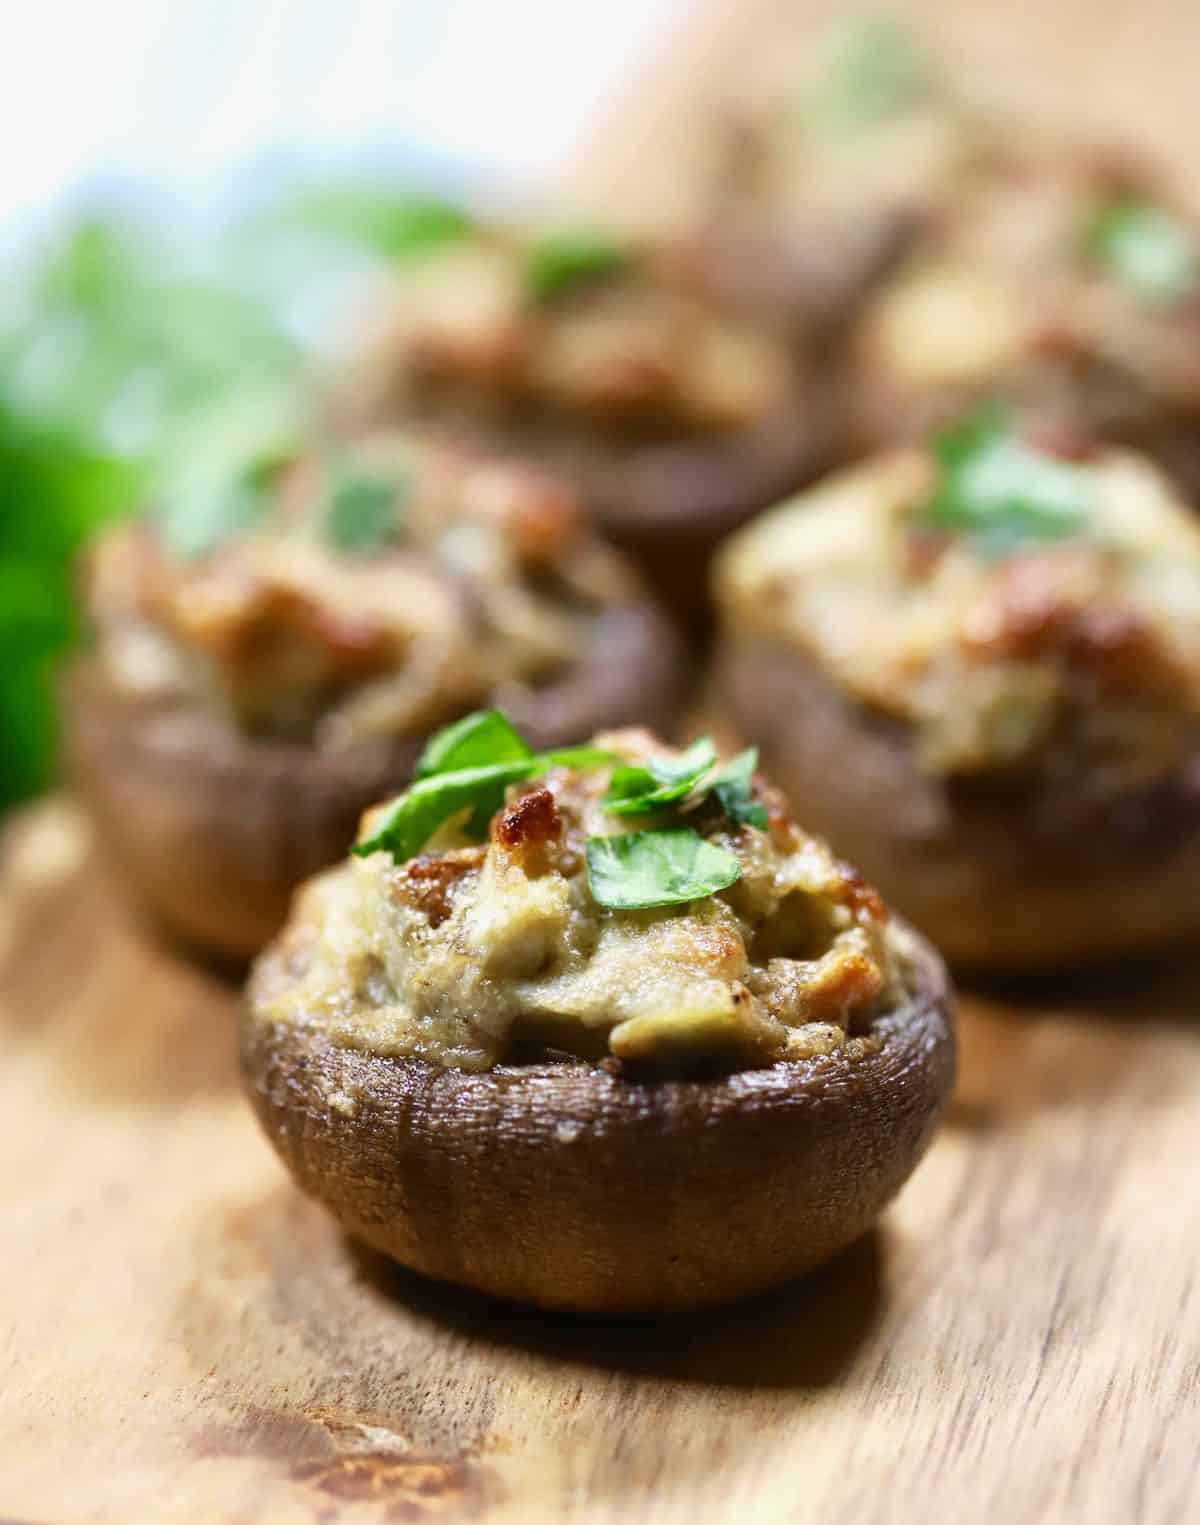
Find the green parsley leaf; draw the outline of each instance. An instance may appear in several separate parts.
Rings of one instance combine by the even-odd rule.
[[[612,754],[596,747],[581,746],[534,754],[497,763],[430,774],[420,779],[388,805],[370,837],[351,848],[353,855],[365,857],[379,851],[389,851],[397,863],[417,855],[438,829],[453,818],[468,811],[464,825],[467,833],[480,841],[486,836],[489,820],[502,805],[508,784],[545,773],[553,767],[583,768],[599,766],[612,761]]]
[[[682,799],[694,790],[715,764],[716,752],[711,737],[700,738],[676,758],[663,759],[651,758],[643,765],[624,765],[615,770],[603,803],[608,812],[619,815],[647,814]]]
[[[1156,305],[1171,305],[1194,291],[1200,272],[1200,240],[1190,227],[1161,208],[1130,198],[1120,198],[1099,207],[1084,233],[1084,249],[1145,302]]]
[[[215,407],[196,419],[171,452],[162,469],[152,518],[168,549],[182,561],[207,556],[229,538],[253,528],[267,509],[271,487],[280,469],[297,455],[303,428],[303,409],[291,386],[236,394],[226,407]]]
[[[535,755],[532,760],[536,765],[532,773],[544,772],[553,767],[561,767],[571,769],[585,769],[607,765],[616,761],[616,755],[606,749],[585,744],[556,749]]]
[[[415,259],[465,238],[474,231],[474,220],[461,206],[429,196],[398,194],[394,188],[369,182],[340,183],[312,186],[285,201],[262,219],[267,231],[277,230],[285,235],[309,234],[397,260]]]
[[[474,229],[473,221],[462,208],[437,199],[413,197],[396,201],[386,212],[381,225],[380,248],[394,258],[407,258],[465,239]]]
[[[398,863],[418,854],[432,835],[448,820],[470,810],[464,829],[473,837],[484,838],[491,816],[502,806],[507,785],[524,778],[535,777],[555,767],[588,768],[612,763],[613,753],[585,744],[534,753],[499,710],[473,712],[433,735],[417,763],[412,786],[387,806],[370,837],[353,847],[353,854],[364,857],[378,851],[389,851]]]
[[[738,880],[742,869],[738,857],[712,844],[688,827],[678,827],[609,837],[588,838],[585,853],[591,894],[600,905],[614,909],[639,909],[683,903],[708,897]]]
[[[871,126],[901,114],[929,95],[932,72],[929,61],[909,31],[896,17],[887,14],[862,17],[846,34],[832,61],[821,101],[822,115],[841,129]]]
[[[407,492],[407,482],[375,476],[344,468],[337,474],[330,497],[325,524],[327,535],[338,549],[351,554],[362,554],[378,551],[394,540],[400,526],[400,509]]]
[[[364,857],[379,851],[389,851],[396,862],[403,862],[418,854],[437,830],[452,818],[469,810],[468,831],[482,837],[488,820],[501,806],[507,785],[529,775],[532,759],[520,759],[509,762],[437,774],[421,779],[389,805],[369,838],[351,848],[354,855]]]
[[[727,817],[736,824],[747,824],[764,831],[769,823],[765,807],[755,799],[753,792],[753,775],[758,763],[758,752],[756,748],[749,748],[735,756],[719,770],[711,784]]]
[[[918,520],[927,528],[972,536],[978,551],[985,556],[1007,556],[1029,544],[1075,537],[1085,533],[1095,489],[1089,468],[1039,452],[1013,432],[1005,411],[992,405],[936,436],[932,447],[941,467],[941,480],[935,493]]]
[[[550,302],[575,289],[614,279],[628,268],[630,256],[627,251],[602,234],[582,230],[547,235],[533,244],[527,253],[526,282],[531,297],[538,305]]]
[[[475,711],[437,732],[426,745],[414,773],[414,778],[418,780],[435,774],[526,759],[533,753],[500,710]]]
[[[264,495],[253,470],[248,469],[231,480],[213,482],[201,477],[180,485],[172,496],[162,502],[155,515],[160,532],[172,554],[181,560],[198,559],[210,554],[226,540],[253,527],[263,509]]]

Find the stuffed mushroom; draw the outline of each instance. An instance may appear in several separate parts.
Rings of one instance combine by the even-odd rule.
[[[369,314],[370,332],[351,359],[331,406],[334,416],[355,427],[407,418],[550,465],[573,483],[595,528],[639,559],[669,604],[692,620],[704,612],[710,551],[724,532],[812,475],[820,462],[829,427],[829,392],[774,334],[713,304],[670,250],[639,248],[590,231],[558,231],[532,236],[479,227],[466,227],[405,262]]]
[[[1075,963],[1186,938],[1200,929],[1200,525],[1153,465],[1122,450],[1071,451],[1032,439],[994,408],[946,430],[930,448],[907,448],[854,467],[764,517],[727,546],[716,576],[724,624],[717,667],[721,699],[740,730],[756,742],[802,818],[836,841],[953,962],[1017,970]]]
[[[1200,490],[1200,234],[1146,169],[1101,150],[1028,142],[1016,145],[990,171],[964,186],[902,268],[884,284],[862,314],[848,342],[847,384],[849,446],[859,451],[914,438],[985,396],[1002,396],[1040,427],[1143,450],[1177,473],[1188,492]]]
[[[699,267],[714,290],[763,316],[799,341],[835,339],[862,299],[896,266],[965,182],[988,163],[1003,135],[999,121],[950,84],[910,33],[893,18],[875,18],[858,24],[839,39],[812,78],[798,78],[796,68],[775,66],[749,98],[729,112],[696,252]]]
[[[69,676],[66,726],[69,761],[113,855],[154,913],[183,938],[215,953],[246,957],[259,949],[282,923],[293,886],[344,853],[366,804],[406,782],[428,731],[486,702],[502,701],[540,744],[551,744],[593,726],[670,713],[680,675],[677,642],[632,569],[585,530],[570,491],[533,467],[447,450],[410,436],[389,436],[326,452],[267,457],[109,532],[93,549],[86,583],[95,648]]]
[[[876,893],[793,822],[779,795],[756,774],[751,753],[720,765],[707,738],[678,753],[641,731],[610,732],[588,746],[537,755],[495,713],[476,716],[433,743],[416,787],[366,815],[353,857],[303,890],[286,930],[253,970],[241,1030],[243,1075],[262,1126],[296,1180],[355,1236],[416,1271],[504,1298],[573,1311],[678,1311],[748,1295],[798,1275],[863,1234],[907,1177],[924,1150],[953,1080],[954,1049],[945,969],[929,945],[888,914]]]

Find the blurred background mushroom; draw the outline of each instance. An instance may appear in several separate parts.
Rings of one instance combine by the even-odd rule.
[[[728,275],[708,257],[751,232],[768,254],[736,266],[735,294],[751,308],[781,291],[778,231],[809,201],[822,235],[800,250],[802,342],[827,344],[825,319],[860,288],[831,293],[830,274],[871,280],[925,217],[971,150],[962,135],[966,101],[1106,142],[1153,161],[1171,198],[1188,197],[1199,11],[1164,0],[1135,7],[1080,0],[1049,7],[1031,0],[912,0],[880,18],[821,0],[613,0],[600,9],[521,0],[499,7],[482,0],[272,0],[113,1],[99,9],[46,0],[10,27],[0,71],[3,141],[0,312],[0,809],[38,791],[53,777],[53,669],[76,636],[72,563],[79,544],[103,521],[136,505],[155,483],[282,412],[299,411],[378,276],[462,207],[514,218],[563,187],[572,206],[689,241],[689,258],[714,288]]]

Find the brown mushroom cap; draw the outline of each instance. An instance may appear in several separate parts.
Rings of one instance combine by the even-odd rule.
[[[706,619],[710,563],[719,543],[757,512],[812,480],[827,463],[833,421],[831,392],[813,387],[792,397],[786,407],[752,427],[723,436],[623,445],[563,436],[533,442],[540,458],[553,459],[565,476],[575,483],[593,525],[605,538],[629,553],[642,567],[654,590],[681,619],[694,626]]]
[[[336,1046],[317,1028],[258,1017],[253,982],[241,1030],[242,1069],[250,1097],[267,1135],[302,1189],[326,1205],[347,1231],[414,1270],[489,1294],[551,1308],[578,1311],[674,1311],[713,1305],[780,1285],[826,1259],[865,1232],[918,1163],[953,1082],[954,1050],[948,981],[938,955],[908,928],[893,927],[909,966],[911,994],[831,1055],[711,1078],[642,1080],[581,1059],[468,1073]],[[264,984],[279,980],[279,950],[264,955]]]
[[[146,906],[173,932],[204,951],[236,959],[249,958],[282,926],[295,885],[345,855],[363,810],[405,785],[421,749],[421,739],[410,739],[325,754],[312,747],[245,739],[199,710],[170,701],[132,696],[114,681],[100,662],[87,657],[68,672],[64,696],[64,739],[68,767],[112,856]],[[592,732],[646,718],[661,725],[670,720],[680,687],[681,652],[677,638],[662,613],[648,603],[615,610],[601,617],[586,659],[559,681],[507,706],[510,717],[536,747],[563,745]]]
[[[954,964],[1006,971],[1049,969],[1181,941],[1200,932],[1200,756],[1149,790],[1116,798],[1092,791],[1095,780],[1081,774],[1057,785],[966,792],[918,769],[906,725],[861,705],[800,650],[780,642],[730,634],[716,658],[718,703],[744,737],[758,744],[764,765],[808,828],[829,838]]]

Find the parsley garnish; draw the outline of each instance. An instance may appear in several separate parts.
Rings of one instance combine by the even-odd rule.
[[[750,748],[738,754],[720,769],[712,780],[712,786],[728,818],[736,824],[747,824],[764,831],[769,824],[766,808],[753,797],[753,776],[758,760],[757,748]]]
[[[253,527],[263,508],[263,494],[247,475],[220,483],[199,482],[182,485],[158,507],[155,517],[161,534],[172,553],[181,560],[194,560],[209,555],[226,540]]]
[[[1169,305],[1183,299],[1195,289],[1200,271],[1200,240],[1189,226],[1163,209],[1127,196],[1098,207],[1084,233],[1084,250],[1148,304]]]
[[[741,862],[735,855],[708,842],[690,827],[675,828],[588,839],[585,849],[589,883],[593,897],[600,905],[614,909],[641,909],[683,903],[709,896],[734,883],[741,875]]]
[[[519,735],[501,711],[494,709],[472,713],[437,732],[427,744],[415,769],[414,777],[418,780],[440,773],[527,759],[533,755],[532,750]]]
[[[224,541],[254,528],[265,513],[276,476],[298,455],[303,421],[292,391],[271,389],[241,398],[235,410],[216,413],[179,442],[166,469],[151,518],[168,550],[180,560],[200,559],[217,549]]]
[[[380,550],[395,539],[400,527],[400,514],[409,486],[403,479],[378,476],[347,468],[341,468],[335,472],[326,512],[325,527],[330,540],[342,551],[354,554],[369,553]]]
[[[366,857],[378,851],[387,851],[400,863],[419,853],[434,833],[448,821],[469,810],[464,829],[479,840],[485,836],[490,818],[501,807],[508,784],[540,774],[554,767],[590,767],[613,761],[610,753],[591,746],[570,747],[539,753],[532,752],[498,711],[476,712],[434,735],[418,762],[414,784],[383,810],[370,837],[352,847],[353,854]]]
[[[983,556],[1009,555],[1031,542],[1056,541],[1085,533],[1095,491],[1089,469],[1039,451],[1014,432],[1004,409],[991,405],[934,437],[932,448],[942,470],[938,489],[919,515],[919,522],[926,528],[969,535]]]
[[[386,850],[400,863],[418,854],[442,825],[463,816],[466,834],[481,840],[510,783],[540,775],[552,767],[591,768],[616,763],[612,754],[591,745],[534,753],[499,710],[474,712],[433,736],[417,764],[413,784],[378,816],[370,836],[351,849],[359,857]],[[740,876],[740,859],[683,824],[617,836],[589,838],[584,848],[591,892],[598,903],[615,910],[664,906],[706,897],[734,882]],[[719,768],[712,740],[704,736],[675,759],[651,759],[644,765],[621,764],[615,768],[603,804],[611,814],[642,814],[698,802],[714,792],[732,822],[766,828],[766,811],[753,798],[752,777],[758,754],[750,748]]]
[[[623,765],[614,770],[608,792],[603,802],[608,812],[619,815],[651,813],[673,803],[680,801],[693,792],[716,763],[716,752],[711,738],[704,736],[675,758],[651,758],[643,765]]]
[[[602,234],[583,230],[547,235],[533,244],[526,255],[526,282],[532,300],[538,304],[547,303],[577,289],[613,279],[629,266],[629,252]]]
[[[338,183],[313,188],[285,201],[268,220],[287,233],[294,229],[399,261],[416,259],[470,236],[475,230],[474,218],[460,205],[424,195],[396,195],[394,191],[368,183]]]
[[[821,100],[824,116],[841,129],[870,126],[899,115],[928,96],[931,82],[931,66],[911,34],[896,17],[884,14],[861,18],[847,34],[832,61]]]
[[[384,252],[395,258],[408,258],[467,238],[474,230],[473,220],[460,206],[430,198],[411,198],[397,201],[387,208],[380,221],[380,245]]]

